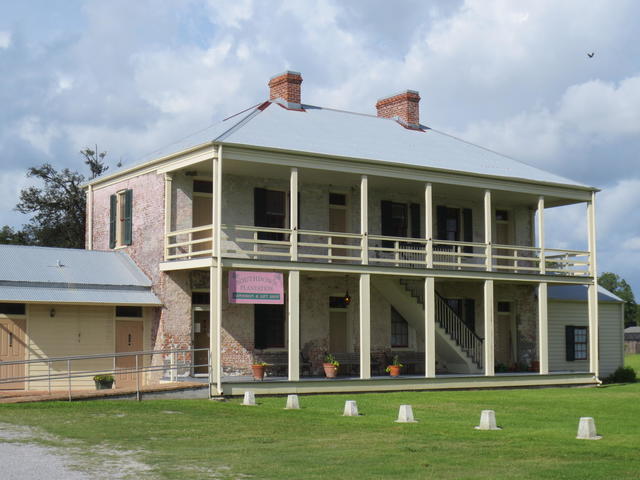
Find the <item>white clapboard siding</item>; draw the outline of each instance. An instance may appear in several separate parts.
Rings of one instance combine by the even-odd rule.
[[[589,370],[589,360],[577,361],[566,361],[566,350],[565,326],[588,326],[588,317],[587,302],[581,301],[565,301],[551,300],[548,307],[549,329],[549,359],[550,371],[561,372],[567,371],[572,372],[585,372]],[[623,363],[623,328],[622,313],[623,303],[605,303],[601,302],[599,306],[600,360],[600,376],[605,377],[609,375]]]
[[[28,329],[29,343],[29,359],[110,353],[114,352],[114,307],[102,306],[31,305],[29,309]],[[95,359],[71,362],[71,371],[111,369],[113,362],[109,359]],[[94,381],[89,377],[72,379],[72,389],[94,388]],[[29,375],[47,375],[47,364],[43,362],[29,365]],[[47,380],[29,382],[29,390],[45,390],[49,387]],[[53,373],[67,373],[66,362],[53,364]],[[52,384],[53,389],[67,389],[68,380],[55,380]],[[50,316],[51,308],[55,308],[55,316]]]

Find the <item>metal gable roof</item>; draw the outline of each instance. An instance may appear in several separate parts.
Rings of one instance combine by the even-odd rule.
[[[439,131],[425,127],[424,132],[405,128],[394,120],[375,116],[305,105],[302,110],[286,109],[276,100],[257,105],[151,153],[140,159],[138,165],[167,157],[205,144],[218,143],[314,154],[404,165],[562,185],[583,188],[593,188],[473,144]],[[91,184],[118,175],[118,171],[110,171],[103,176],[87,183]]]
[[[588,289],[586,285],[550,285],[548,288],[548,298],[554,300],[568,300],[587,301],[588,299],[587,295]],[[604,302],[626,303],[625,301],[598,284],[598,300]]]
[[[126,254],[119,252],[90,251],[77,249],[0,245],[0,301],[43,302],[160,305],[160,302],[151,291],[151,282]]]
[[[304,105],[304,111],[289,110],[273,102],[269,107],[245,121],[243,125],[215,139],[217,142],[352,158],[470,173],[511,178],[582,187],[587,187],[579,183],[529,165],[432,129],[418,131],[405,128],[394,120],[379,117]]]

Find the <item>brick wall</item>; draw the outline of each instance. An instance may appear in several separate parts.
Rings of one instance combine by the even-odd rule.
[[[109,225],[110,195],[127,188],[133,190],[133,234],[132,245],[121,249],[129,254],[139,267],[152,280],[154,292],[165,306],[159,309],[153,316],[150,333],[152,349],[160,349],[173,347],[188,348],[191,344],[191,290],[188,272],[172,272],[168,274],[159,271],[159,264],[163,261],[164,203],[164,177],[155,173],[149,173],[95,190],[93,208],[93,249],[98,250],[109,250]],[[185,195],[176,195],[180,199]],[[183,211],[187,208],[182,206]]]

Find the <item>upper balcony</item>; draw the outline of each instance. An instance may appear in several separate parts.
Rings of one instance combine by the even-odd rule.
[[[217,257],[256,261],[295,262],[386,267],[582,277],[591,277],[593,262],[589,251],[545,247],[544,209],[577,202],[554,194],[540,195],[526,189],[484,188],[476,183],[473,187],[453,184],[276,165],[269,165],[226,159],[223,171],[217,180],[209,162],[167,173],[167,216],[164,247],[164,260],[173,264],[170,269],[179,269],[178,261]],[[219,198],[215,193],[217,184],[221,185]]]

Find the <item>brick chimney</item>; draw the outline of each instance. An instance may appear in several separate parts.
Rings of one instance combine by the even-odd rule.
[[[377,112],[377,116],[385,118],[397,118],[406,126],[410,128],[419,128],[419,105],[420,97],[418,91],[407,90],[406,91],[392,96],[380,99],[376,104]]]
[[[301,89],[302,77],[299,72],[289,71],[282,72],[284,73],[273,76],[268,83],[270,90],[270,100],[274,100],[278,98],[282,98],[288,103],[290,107],[299,107],[301,103]]]

